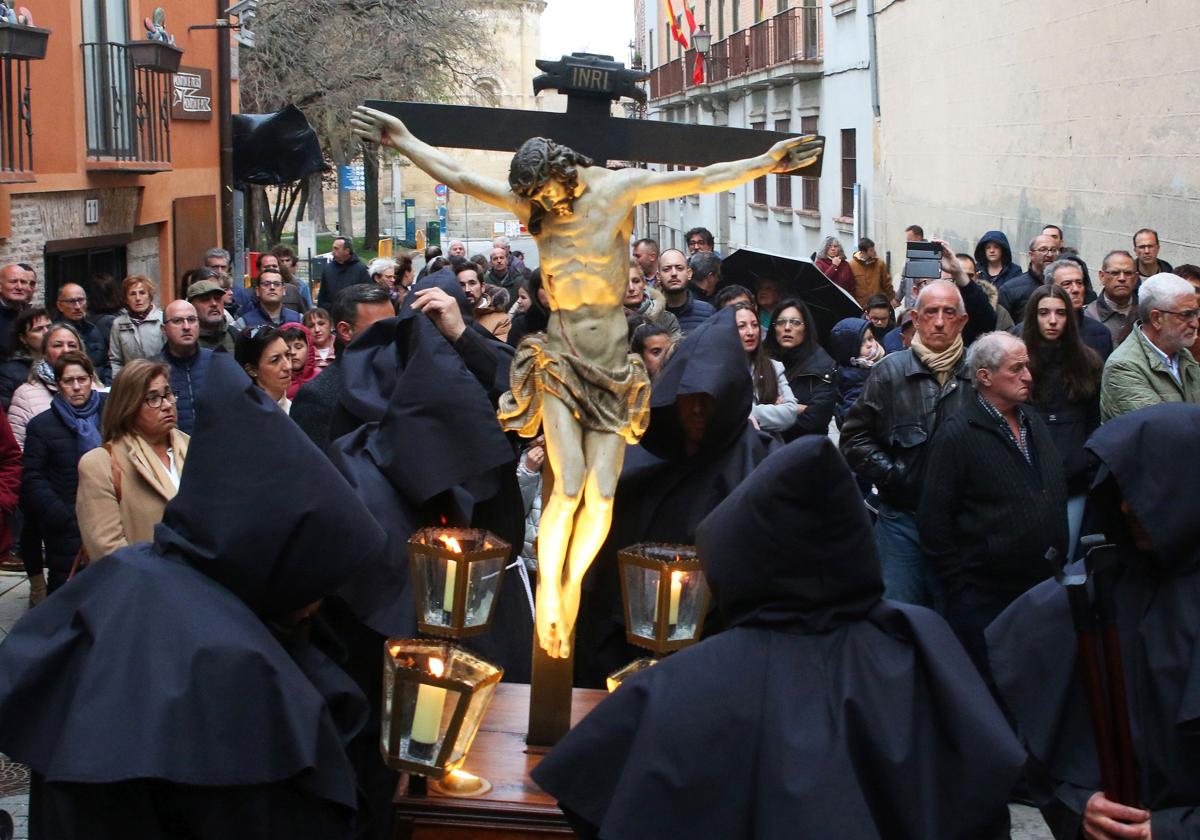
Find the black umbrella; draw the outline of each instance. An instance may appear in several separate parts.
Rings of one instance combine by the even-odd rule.
[[[755,292],[762,279],[773,279],[780,284],[780,300],[796,296],[808,305],[815,323],[818,341],[825,344],[834,325],[845,317],[862,317],[862,309],[850,294],[834,283],[810,262],[751,248],[743,247],[725,258],[721,264],[722,279],[717,289],[733,284],[741,285]]]

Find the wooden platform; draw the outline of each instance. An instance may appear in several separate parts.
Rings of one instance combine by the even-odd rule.
[[[530,752],[525,743],[529,703],[529,686],[522,684],[501,684],[473,745],[463,769],[487,779],[494,787],[488,794],[475,798],[456,798],[441,796],[431,790],[424,796],[398,795],[396,802],[396,840],[525,840],[529,838],[574,836],[556,803],[530,779],[530,773],[540,760],[542,752]],[[575,724],[594,708],[606,694],[601,690],[574,689],[571,722]]]

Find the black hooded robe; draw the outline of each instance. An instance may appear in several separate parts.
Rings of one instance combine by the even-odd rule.
[[[1166,404],[1145,408],[1106,422],[1086,444],[1102,465],[1088,500],[1085,520],[1102,526],[1109,540],[1119,545],[1123,560],[1115,586],[1117,616],[1143,808],[1150,810],[1154,840],[1179,840],[1200,836],[1200,520],[1185,505],[1195,499],[1194,466],[1200,462],[1200,405]],[[1077,676],[1076,638],[1065,589],[1055,581],[1044,582],[1016,601],[986,630],[994,679],[1038,770],[1046,777],[1040,806],[1057,839],[1078,837],[1087,800],[1101,785],[1085,690]],[[1156,551],[1149,553],[1136,549],[1118,506],[1123,498],[1152,539]]]
[[[631,677],[567,735],[533,772],[533,778],[590,834],[605,840],[791,838],[980,840],[1007,836],[1006,799],[1025,757],[1003,716],[944,621],[927,609],[885,601],[870,525],[848,467],[827,438],[800,439],[771,456],[702,522],[696,541],[715,598],[730,628]]]
[[[352,682],[300,634],[268,627],[265,619],[285,616],[322,598],[383,547],[383,534],[337,473],[277,406],[229,358],[218,355],[212,364],[179,493],[167,506],[153,544],[137,543],[99,560],[18,622],[0,649],[0,722],[0,750],[31,767],[35,775],[30,805],[31,838],[53,840],[286,838],[322,840],[355,836],[358,803],[356,780],[344,747],[366,718],[366,702]],[[284,493],[277,478],[300,463],[313,483],[332,490],[328,499]]]
[[[645,541],[693,544],[698,523],[742,482],[766,456],[773,442],[749,424],[754,389],[735,326],[732,308],[723,310],[687,335],[651,387],[651,421],[639,446],[628,447],[615,498],[613,519],[608,538],[585,577],[576,644],[576,685],[601,688],[607,675],[644,653],[626,644],[617,555],[619,549]],[[714,410],[697,453],[688,456],[675,401],[682,395],[704,393],[714,397]]]
[[[490,530],[513,546],[509,563],[516,559],[524,539],[524,510],[516,475],[516,454],[496,420],[494,405],[502,381],[506,390],[511,349],[472,327],[452,345],[426,316],[411,309],[411,293],[397,317],[377,322],[355,340],[340,360],[346,378],[336,427],[342,431],[325,452],[387,534],[387,549],[373,562],[365,565],[323,606],[321,614],[340,644],[331,650],[370,700],[370,720],[348,749],[369,804],[370,838],[392,838],[392,800],[399,776],[385,765],[379,751],[382,687],[381,654],[386,638],[417,636],[415,601],[410,582],[407,541],[418,528],[434,525],[469,526]],[[515,569],[509,569],[503,580],[490,632],[460,643],[502,668],[508,681],[529,682],[533,628],[526,592]],[[455,275],[448,269],[426,276],[413,291],[436,286],[467,306]]]

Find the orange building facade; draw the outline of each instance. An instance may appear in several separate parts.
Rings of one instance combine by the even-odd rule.
[[[0,57],[0,263],[29,262],[40,277],[37,297],[52,301],[60,284],[76,281],[90,291],[96,273],[149,275],[159,285],[161,301],[170,300],[175,282],[186,269],[199,265],[203,251],[220,243],[220,178],[217,68],[219,33],[190,26],[213,25],[218,5],[200,0],[26,0],[36,26],[50,30],[42,60]],[[147,39],[146,22],[159,7],[165,12],[164,25],[182,51],[177,72],[170,71],[171,51],[137,45]]]

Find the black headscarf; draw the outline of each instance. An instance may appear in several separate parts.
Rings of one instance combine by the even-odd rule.
[[[533,772],[534,780],[599,837],[626,840],[662,838],[846,837],[1007,838],[1007,798],[1025,757],[982,681],[944,621],[929,610],[879,600],[882,584],[866,515],[848,468],[828,438],[804,437],[772,455],[702,522],[696,539],[722,609],[737,625],[630,678],[572,730]]]
[[[1194,498],[1194,470],[1200,459],[1200,405],[1161,404],[1120,416],[1103,424],[1086,444],[1101,465],[1087,503],[1086,521],[1099,527],[1119,551],[1120,563],[1115,588],[1117,619],[1143,807],[1154,812],[1154,836],[1192,836],[1200,827],[1194,810],[1200,795],[1200,644],[1200,522],[1186,507]],[[990,663],[999,689],[1034,760],[1048,774],[1053,790],[1043,810],[1057,837],[1077,837],[1088,797],[1101,785],[1085,692],[1076,675],[1076,639],[1065,589],[1052,579],[1032,589],[1011,605],[987,630]],[[1124,500],[1153,542],[1153,552],[1139,550],[1119,506]]]

